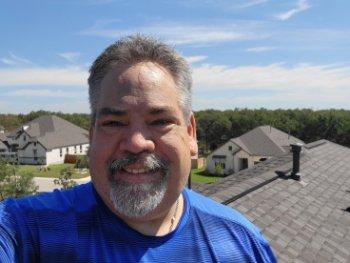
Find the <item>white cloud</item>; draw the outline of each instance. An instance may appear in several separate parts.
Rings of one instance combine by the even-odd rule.
[[[208,56],[190,56],[188,57],[184,57],[188,63],[193,63],[205,60],[207,57]]]
[[[17,56],[11,52],[9,52],[9,57],[3,58],[1,60],[4,64],[14,66],[19,66],[30,65],[33,63],[30,60]]]
[[[282,64],[273,64],[265,66],[244,66],[233,68],[220,65],[210,65],[206,64],[199,67],[194,68],[194,79],[195,85],[203,90],[221,89],[230,90],[245,88],[281,90],[308,89],[313,91],[328,90],[333,87],[337,88],[346,88],[350,86],[350,67],[336,67],[333,65],[319,65],[299,64],[293,67],[288,67]]]
[[[77,62],[75,61],[79,58],[80,54],[81,53],[75,52],[65,52],[63,53],[58,53],[57,55],[62,58],[68,61],[68,62],[72,63]]]
[[[289,19],[290,18],[294,15],[298,13],[302,12],[312,7],[311,6],[307,1],[308,0],[299,0],[297,3],[297,7],[289,10],[285,12],[278,14],[275,17],[279,20],[284,21]]]
[[[223,42],[259,39],[266,38],[265,34],[260,33],[255,30],[259,23],[250,22],[246,21],[243,23],[216,26],[208,25],[192,25],[168,23],[162,23],[162,25],[153,25],[137,27],[133,29],[126,30],[115,28],[110,28],[112,24],[115,24],[115,21],[102,21],[97,21],[93,27],[82,31],[78,34],[105,37],[114,39],[140,32],[143,34],[159,36],[172,44],[203,44]]]
[[[87,95],[87,90],[85,94],[82,92],[75,92],[69,91],[69,92],[61,90],[39,89],[21,89],[12,91],[3,94],[7,96],[24,97],[28,97],[35,98],[39,97],[58,98],[79,98],[83,96],[84,95]]]
[[[247,8],[258,5],[268,2],[270,0],[252,0],[248,1],[244,1],[244,3],[237,6],[237,7],[242,8]]]
[[[48,68],[38,67],[33,68],[26,68],[0,69],[0,87],[3,86],[30,85],[42,85],[65,86],[87,86],[88,71],[79,67]]]
[[[87,99],[83,101],[76,101],[73,103],[67,103],[63,102],[61,103],[57,103],[47,104],[42,106],[42,109],[49,111],[61,111],[67,113],[89,113],[90,111],[89,102],[88,104],[88,99]]]
[[[231,101],[230,108],[243,104],[247,107],[266,107],[271,104],[277,107],[285,108],[290,101],[296,102],[292,105],[307,107],[340,107],[349,108],[348,98],[350,98],[350,66],[328,65],[319,65],[299,64],[292,67],[288,67],[283,64],[272,64],[265,66],[247,66],[232,68],[226,66],[214,65],[204,65],[194,68],[194,89],[197,99],[202,99],[200,103],[203,107],[203,99],[208,101],[207,108],[221,108],[225,105],[224,101]],[[204,95],[215,94],[212,98],[206,99]],[[220,103],[220,99],[225,100]]]
[[[248,48],[244,51],[251,52],[263,52],[273,50],[275,49],[275,47],[265,46],[261,46],[257,47],[254,47]]]

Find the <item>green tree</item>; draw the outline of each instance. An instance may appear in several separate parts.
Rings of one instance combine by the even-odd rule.
[[[0,157],[0,201],[1,201],[8,197],[18,198],[19,197],[30,195],[37,193],[38,188],[35,184],[33,180],[33,175],[29,173],[18,174],[16,166],[7,163]]]
[[[54,180],[54,184],[59,185],[60,185],[62,190],[68,189],[78,184],[72,179],[73,173],[73,168],[71,167],[67,167],[61,170],[59,178],[58,178]]]

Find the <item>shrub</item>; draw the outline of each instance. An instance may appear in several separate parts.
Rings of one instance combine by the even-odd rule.
[[[88,163],[88,159],[86,155],[79,155],[75,157],[77,157],[77,159],[75,164],[75,168],[81,169],[85,168],[89,168]]]

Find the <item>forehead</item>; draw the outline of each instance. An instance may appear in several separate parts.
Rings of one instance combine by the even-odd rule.
[[[124,68],[112,68],[103,79],[101,83],[101,89],[100,106],[104,106],[107,104],[112,104],[116,106],[121,106],[125,104],[139,104],[142,102],[161,104],[168,104],[171,102],[178,103],[178,91],[173,77],[166,69],[158,64],[151,62],[141,62]]]

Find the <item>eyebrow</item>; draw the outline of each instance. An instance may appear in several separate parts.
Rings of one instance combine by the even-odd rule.
[[[120,110],[108,107],[104,107],[99,110],[98,109],[97,116],[101,116],[112,115],[117,116],[119,117],[128,115],[126,110]],[[153,115],[157,115],[167,113],[173,112],[173,107],[163,106],[161,107],[153,107],[149,110],[149,114]]]
[[[98,110],[97,115],[98,116],[114,115],[117,116],[123,116],[127,115],[127,112],[123,110],[119,110],[107,107],[105,107]]]
[[[156,115],[166,113],[172,112],[173,110],[173,108],[171,107],[166,106],[162,107],[158,107],[150,108],[152,109],[148,112],[152,115]]]

